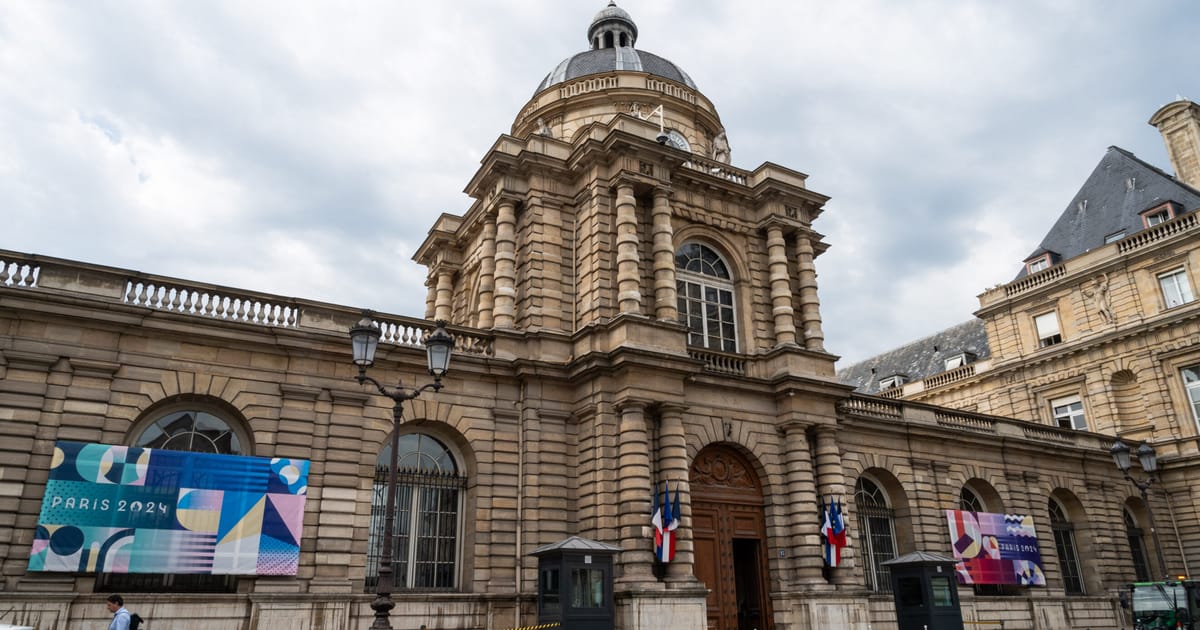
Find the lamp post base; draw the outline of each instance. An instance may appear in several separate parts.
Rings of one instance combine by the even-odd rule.
[[[375,612],[374,620],[369,630],[392,630],[390,623],[390,612],[396,606],[389,594],[377,594],[376,598],[371,602],[371,607]]]

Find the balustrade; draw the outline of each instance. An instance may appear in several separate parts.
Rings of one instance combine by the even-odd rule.
[[[27,288],[36,288],[41,268],[38,264],[21,261],[0,259],[0,286]]]

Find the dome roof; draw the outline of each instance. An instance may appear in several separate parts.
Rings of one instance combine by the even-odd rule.
[[[569,57],[558,64],[539,84],[537,93],[554,85],[589,75],[617,71],[645,72],[683,84],[693,89],[698,89],[690,77],[677,65],[666,59],[648,52],[635,50],[634,45],[637,38],[637,27],[627,12],[610,0],[609,5],[596,14],[589,26],[587,34],[591,49]]]

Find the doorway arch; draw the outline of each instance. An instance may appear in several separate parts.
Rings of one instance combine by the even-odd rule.
[[[708,630],[768,630],[774,626],[769,596],[767,562],[768,558],[762,486],[752,464],[734,447],[724,444],[715,444],[704,448],[695,458],[689,471],[696,575],[709,589],[707,601]]]

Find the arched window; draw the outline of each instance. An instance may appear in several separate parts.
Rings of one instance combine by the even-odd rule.
[[[1136,519],[1127,506],[1123,511],[1123,515],[1127,538],[1132,556],[1132,560],[1135,573],[1136,581],[1142,582],[1152,580],[1149,568],[1144,541],[1143,531],[1138,525]]]
[[[894,512],[890,507],[885,493],[875,482],[865,477],[860,477],[856,483],[855,502],[859,532],[866,584],[870,590],[877,592],[891,592],[890,569],[881,564],[896,557],[896,543],[894,529]]]
[[[230,455],[249,455],[249,437],[242,433],[242,423],[233,416],[235,412],[226,409],[227,405],[220,400],[189,399],[154,408],[145,418],[137,423],[138,429],[131,442],[133,447]],[[125,573],[99,573],[96,578],[95,590],[101,592],[119,591],[130,592],[236,592],[237,578],[232,575]]]
[[[982,499],[972,490],[964,485],[960,492],[959,508],[961,511],[976,512],[986,512]]]
[[[1066,509],[1054,498],[1049,498],[1048,503],[1049,516],[1065,590],[1066,594],[1080,595],[1085,594],[1084,584],[1076,547],[1074,533],[1075,525],[1068,519]]]
[[[448,590],[456,587],[461,529],[460,520],[462,497],[466,482],[452,453],[440,440],[422,433],[409,433],[399,437],[396,502],[393,529],[393,588],[412,590]],[[368,545],[366,589],[372,593],[378,584],[379,564],[382,556],[388,473],[391,459],[389,441],[380,452],[375,477]]]
[[[689,328],[688,344],[716,350],[736,353],[737,347],[733,284],[731,275],[725,261],[711,248],[700,243],[690,242],[685,244],[676,252],[675,262],[677,273],[677,303],[680,320]]]

